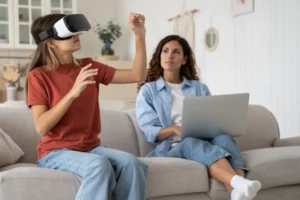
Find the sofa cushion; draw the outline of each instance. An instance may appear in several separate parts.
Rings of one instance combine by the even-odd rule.
[[[125,111],[128,115],[133,125],[137,136],[140,153],[140,156],[143,157],[145,156],[155,148],[155,145],[151,144],[147,142],[144,134],[141,130],[138,124],[137,125],[136,116],[135,110],[128,110],[126,111]]]
[[[0,199],[27,200],[39,199],[48,200],[59,200],[74,199],[81,182],[81,178],[71,173],[64,172],[56,170],[41,168],[35,166],[37,165],[29,164],[14,164],[0,169]]]
[[[139,156],[139,148],[136,135],[135,130],[127,114],[122,111],[101,110],[101,124],[102,128],[100,136],[102,145],[105,145],[109,147],[128,152],[136,156]]]
[[[279,137],[279,130],[276,118],[274,116],[269,110],[262,106],[258,105],[250,105],[248,111],[246,131],[245,135],[241,137],[237,137],[235,138],[237,142],[238,146],[241,151],[245,151],[255,149],[268,148],[272,147],[273,142]]]
[[[13,164],[18,160],[24,155],[24,153],[20,147],[14,142],[8,134],[6,134],[0,127],[0,167]]]
[[[205,166],[196,162],[177,158],[159,157],[161,158],[150,158],[140,158],[142,162],[146,163],[149,167],[148,177],[147,178],[146,197],[149,198],[164,196],[180,194],[194,193],[199,192],[204,192],[208,191],[208,177],[207,170]]]
[[[298,173],[300,164],[300,147],[291,147],[269,148],[261,149],[246,151],[242,153],[246,164],[250,171],[246,175],[247,178],[251,180],[259,180],[262,185],[262,189],[272,188],[274,187],[292,185],[296,184],[300,184],[300,173]],[[210,181],[210,188],[209,195],[212,199],[216,199],[220,200],[229,198],[229,194],[222,183],[216,180],[211,178]]]

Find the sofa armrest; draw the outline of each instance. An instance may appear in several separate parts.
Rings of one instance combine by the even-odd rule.
[[[273,144],[273,147],[279,147],[294,146],[300,146],[300,137],[292,137],[290,138],[280,139],[276,139]]]
[[[246,165],[249,169],[249,171],[246,175],[247,179],[260,181],[263,189],[278,187],[282,186],[295,185],[300,184],[300,173],[298,173],[300,164],[300,146],[293,146],[291,147],[269,148],[251,150],[242,152]]]

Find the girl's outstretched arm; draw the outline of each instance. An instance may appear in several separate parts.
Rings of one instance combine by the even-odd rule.
[[[129,15],[128,22],[130,27],[134,33],[135,37],[135,44],[136,50],[135,57],[133,62],[132,69],[117,69],[111,82],[112,83],[131,83],[144,81],[146,78],[147,58],[146,51],[145,32],[146,34],[145,23],[145,18],[144,16],[139,14],[132,13]]]

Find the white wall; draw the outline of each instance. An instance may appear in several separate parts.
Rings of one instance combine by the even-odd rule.
[[[102,44],[99,39],[97,34],[94,32],[94,28],[95,28],[97,23],[104,24],[108,22],[109,20],[114,18],[115,12],[115,0],[109,0],[111,1],[103,0],[77,0],[78,3],[77,8],[78,13],[81,13],[85,15],[89,21],[92,27],[92,29],[88,32],[84,33],[81,37],[81,41],[82,47],[80,51],[76,53],[77,56],[82,57],[93,57],[97,56],[101,54]]]
[[[271,0],[255,1],[255,12],[237,17],[231,17],[231,0],[186,0],[186,9],[198,8],[201,12],[194,15],[195,25],[195,53],[198,65],[202,72],[203,81],[207,83],[214,94],[242,92],[250,92],[251,96],[250,103],[264,105],[273,112],[278,120],[283,137],[300,136],[300,92],[299,88],[300,82],[299,58],[300,42],[299,38],[300,32],[299,22],[300,18],[300,1],[294,0]],[[147,54],[150,59],[154,49],[161,38],[172,33],[172,23],[167,21],[168,18],[178,14],[182,11],[183,0],[121,0],[116,5],[116,16],[126,28],[125,15],[131,11],[146,14],[147,40]],[[214,52],[207,52],[203,46],[204,32],[211,24],[219,30],[220,42],[218,49]],[[120,45],[128,45],[128,51],[119,52],[121,57],[130,59],[134,58],[134,43],[132,35],[128,35],[119,42]]]
[[[300,98],[300,93],[299,89],[300,81],[299,77],[300,73],[299,66],[300,60],[299,56],[300,42],[299,38],[300,30],[299,26],[300,14],[298,11],[300,7],[300,2],[296,0],[289,0],[285,1],[275,0],[265,0],[263,1],[256,1],[256,11],[254,15],[249,15],[242,18],[238,18],[234,20],[234,35],[235,39],[234,66],[235,83],[239,83],[236,91],[249,91],[252,95],[252,102],[262,104],[268,107],[275,115],[279,121],[279,125],[285,137],[300,135],[300,106],[299,102]]]

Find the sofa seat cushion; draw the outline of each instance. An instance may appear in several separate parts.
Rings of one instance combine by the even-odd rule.
[[[60,200],[75,199],[76,192],[79,188],[81,182],[81,178],[71,173],[64,172],[50,169],[40,168],[33,164],[15,164],[6,167],[0,168],[0,199],[27,200],[39,199],[48,200]]]
[[[259,180],[262,185],[262,189],[275,188],[273,187],[285,186],[289,185],[300,184],[300,175],[299,171],[300,161],[300,146],[292,146],[294,147],[289,147],[269,148],[252,150],[246,151],[242,153],[246,164],[250,171],[246,175],[247,178],[251,180]],[[209,196],[214,199],[220,200],[229,198],[229,194],[222,183],[216,180],[211,178],[210,181],[210,187]]]
[[[207,170],[205,166],[199,163],[192,161],[176,158],[163,157],[157,158],[150,158],[140,158],[142,162],[146,163],[149,167],[148,175],[147,179],[146,196],[148,198],[166,196],[171,195],[191,193],[202,192],[208,192],[208,177]]]
[[[38,199],[42,196],[43,200],[58,199],[56,200],[74,199],[81,182],[81,178],[71,173],[50,169],[40,168],[33,164],[28,164],[20,163],[1,168],[0,169],[0,199],[4,199],[10,197],[9,199],[20,200],[27,200]],[[157,197],[181,194],[205,192],[208,192],[208,178],[207,171],[205,166],[196,162],[177,158],[138,158],[149,166],[149,171],[147,179],[147,183],[146,194],[147,198]],[[53,191],[57,191],[54,194]]]

